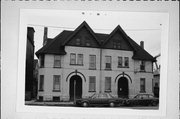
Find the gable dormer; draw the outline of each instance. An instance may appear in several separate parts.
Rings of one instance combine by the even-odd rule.
[[[64,43],[64,45],[68,46],[72,46],[87,47],[96,47],[96,48],[100,46],[100,43],[98,41],[97,37],[96,37],[94,32],[85,21],[80,25],[80,26],[76,28],[72,35],[70,36],[69,37]]]
[[[127,38],[127,35],[126,34],[119,25],[110,33],[109,37],[108,37],[105,41],[103,45],[103,48],[113,49],[124,50],[133,51],[133,48],[129,42]]]

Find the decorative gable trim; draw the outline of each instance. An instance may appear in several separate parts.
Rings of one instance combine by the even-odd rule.
[[[126,41],[135,52],[136,50],[133,46],[129,41],[129,37],[127,35],[121,27],[119,24],[110,34],[108,38],[106,39],[102,45],[104,47],[108,42],[114,35],[117,31],[119,31],[123,34],[122,35],[126,40]]]
[[[92,30],[88,24],[84,21],[81,25],[76,28],[72,34],[73,35],[71,35],[64,41],[62,45],[65,46],[77,33],[84,27],[88,28],[87,29],[95,39],[99,46],[100,46],[100,43],[95,35],[94,31]]]

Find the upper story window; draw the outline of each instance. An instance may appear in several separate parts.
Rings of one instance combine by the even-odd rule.
[[[90,76],[89,79],[89,92],[95,92],[96,90],[96,77],[94,76]]]
[[[146,92],[145,89],[145,78],[140,78],[140,92],[143,92],[141,93]]]
[[[90,55],[89,58],[89,69],[96,69],[96,55]]]
[[[124,57],[124,65],[125,67],[129,67],[129,57]]]
[[[120,41],[116,40],[114,40],[113,43],[113,48],[118,49],[122,48],[121,47],[121,45]]]
[[[86,36],[85,39],[85,44],[86,46],[90,46],[91,45],[90,42],[91,41],[89,37]]]
[[[71,53],[70,56],[70,63],[71,65],[76,64],[76,54],[75,53]]]
[[[105,77],[105,92],[110,92],[111,90],[111,77]]]
[[[40,67],[43,68],[44,66],[44,55],[41,55],[40,60]]]
[[[77,64],[79,65],[83,65],[83,54],[78,54],[77,57],[78,55],[77,60]]]
[[[141,61],[140,68],[141,71],[145,71],[145,61]]]
[[[83,54],[77,54],[77,60],[76,60],[76,54],[75,53],[72,53],[70,54],[70,65],[83,65]],[[76,61],[77,61],[77,62]]]
[[[81,45],[81,40],[82,39],[78,38],[76,40],[76,45]]]
[[[123,67],[123,57],[118,57],[118,67]]]
[[[54,67],[61,67],[61,57],[57,55],[55,55],[54,58]]]
[[[60,75],[54,75],[53,78],[53,91],[60,91]]]
[[[39,91],[43,91],[44,89],[44,75],[40,75],[39,86]]]
[[[105,69],[111,69],[111,56],[105,56]]]

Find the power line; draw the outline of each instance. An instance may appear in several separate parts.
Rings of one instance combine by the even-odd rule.
[[[46,27],[57,28],[62,29],[66,29],[73,30],[77,28],[78,27],[64,27],[56,26],[44,25],[34,24],[30,24],[28,25],[33,26]],[[154,30],[161,30],[157,28],[155,29],[123,29],[126,31],[141,31]],[[107,31],[111,31],[114,29],[92,29],[95,30],[102,30]]]

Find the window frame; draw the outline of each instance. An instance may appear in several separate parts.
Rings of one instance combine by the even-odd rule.
[[[61,56],[60,55],[54,55],[54,68],[60,68],[61,66]],[[56,63],[58,60],[60,64],[59,65],[58,67],[56,64]],[[56,59],[56,57],[58,57],[59,56],[59,60]]]
[[[95,70],[96,68],[96,55],[89,55],[89,69]],[[92,60],[91,62],[91,57],[95,58],[94,59],[94,63]],[[93,67],[91,67],[92,65],[93,63]]]
[[[44,75],[40,75],[39,84],[39,91],[44,91]]]
[[[76,38],[76,45],[79,46],[81,45],[81,39],[80,38]]]
[[[40,68],[44,68],[45,66],[45,55],[41,55],[40,58]]]
[[[83,54],[77,54],[77,65],[83,65],[83,58],[84,58]],[[79,56],[82,56],[82,59]],[[82,60],[82,61],[81,61]]]
[[[70,53],[70,65],[76,65],[76,54],[74,53]],[[72,58],[73,54],[75,56],[74,60],[75,60],[73,64],[72,62]]]
[[[140,93],[145,93],[146,91],[146,79],[144,78],[140,78]],[[141,83],[143,80],[143,84]]]
[[[107,70],[111,70],[112,68],[112,57],[111,56],[105,56],[105,69]],[[107,63],[107,58],[109,57],[110,59],[110,63]],[[108,65],[106,64],[111,64],[109,66],[111,67],[107,67]]]
[[[145,61],[143,59],[140,64],[140,71],[145,71]]]
[[[89,92],[96,92],[96,76],[89,76]],[[94,82],[91,81],[94,80]]]
[[[104,89],[105,87],[105,92],[111,92],[112,88],[111,84],[112,82],[111,77],[105,77],[105,85]],[[109,83],[108,81],[109,79]]]
[[[129,68],[129,57],[124,57],[124,67]],[[127,59],[127,63],[128,65],[126,67],[126,61]]]
[[[60,84],[61,86],[61,76],[59,75],[53,75],[53,92],[60,92],[61,91],[60,87],[61,88]],[[56,87],[57,83],[56,85],[57,82],[56,81],[57,76],[59,81],[58,80],[58,84],[59,88],[57,90]]]
[[[122,56],[118,56],[118,68],[122,68],[123,67],[123,57]],[[119,65],[121,60],[121,65]],[[120,60],[120,59],[122,59]]]

